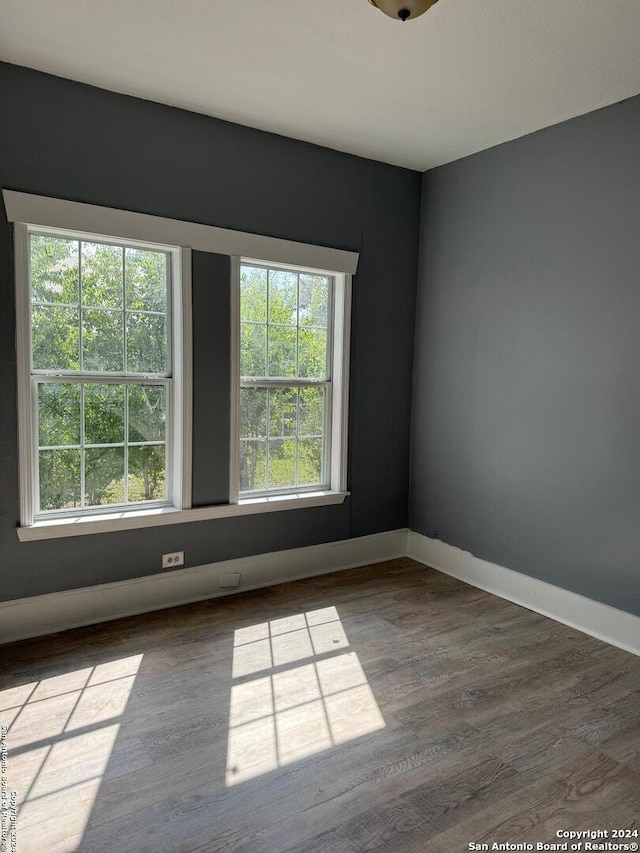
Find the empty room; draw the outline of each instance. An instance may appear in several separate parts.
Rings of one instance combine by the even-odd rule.
[[[640,831],[640,4],[634,0],[0,0],[0,853],[464,853],[468,851],[638,851]]]

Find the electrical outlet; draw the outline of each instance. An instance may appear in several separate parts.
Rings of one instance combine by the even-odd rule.
[[[162,569],[173,568],[179,566],[184,565],[184,554],[183,550],[178,552],[168,553],[162,555]]]
[[[241,577],[240,573],[225,573],[220,576],[220,588],[236,588],[240,586]]]

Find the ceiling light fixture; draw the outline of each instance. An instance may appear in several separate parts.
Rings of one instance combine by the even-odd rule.
[[[403,21],[415,18],[423,14],[437,2],[437,0],[368,0],[371,4],[390,17]]]

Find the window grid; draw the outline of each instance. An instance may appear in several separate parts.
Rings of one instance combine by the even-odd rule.
[[[244,269],[265,270],[266,276],[265,322],[254,319],[244,319],[242,311],[242,296],[240,315],[242,325],[264,328],[265,351],[264,376],[241,376],[240,389],[266,389],[265,435],[243,436],[241,428],[240,449],[249,444],[264,445],[265,459],[265,477],[264,488],[241,488],[241,493],[246,495],[273,494],[325,488],[329,467],[329,449],[330,431],[327,427],[331,422],[331,370],[333,299],[334,282],[332,276],[320,272],[267,267],[253,262],[241,265],[241,277]],[[296,299],[296,325],[271,321],[271,291],[272,273],[284,272],[296,275],[295,295]],[[310,324],[301,325],[300,275],[316,277],[326,282],[326,325]],[[294,366],[294,376],[270,376],[270,328],[295,328],[296,336]],[[323,331],[325,338],[325,375],[321,377],[300,377],[300,330]],[[295,431],[290,435],[281,434],[274,436],[271,431],[271,390],[275,388],[295,390],[296,408]],[[286,486],[272,485],[271,463],[272,445],[274,441],[293,441],[295,445],[293,483]],[[300,391],[305,388],[322,388],[324,398],[321,415],[322,433],[300,433],[301,405]],[[317,482],[300,484],[300,444],[306,440],[321,441],[320,475]]]
[[[270,361],[269,356],[270,337],[269,332],[270,304],[270,289],[269,285],[270,273],[268,269],[267,272],[266,310],[265,339],[265,357],[264,374],[266,377],[269,373],[269,365]],[[267,394],[267,430],[268,432],[269,414],[269,394]],[[268,448],[267,446],[267,472],[268,470]]]
[[[271,411],[271,395],[268,389],[267,391],[266,396],[266,418],[265,431],[267,436],[265,442],[265,488],[268,488],[270,484],[270,474],[271,470],[270,463],[270,444],[268,437],[270,429]],[[267,360],[266,364],[268,365],[268,349],[269,341],[268,326],[266,333],[267,351]],[[267,317],[268,319],[269,291],[267,286]]]
[[[169,251],[160,248],[130,247],[125,243],[103,242],[88,235],[80,239],[62,233],[52,234],[31,228],[28,233],[29,307],[30,326],[34,308],[40,307],[76,310],[78,314],[78,370],[35,368],[33,364],[34,359],[33,332],[29,333],[32,344],[30,348],[34,420],[34,459],[36,516],[49,517],[67,514],[71,511],[80,509],[87,513],[145,506],[167,505],[170,492],[171,464],[169,425],[171,412],[172,379],[170,374],[172,353],[171,340],[171,264]],[[77,251],[77,302],[58,302],[34,297],[32,271],[32,237],[51,237],[64,240]],[[39,388],[49,384],[79,385],[79,444],[40,444]],[[84,244],[117,248],[121,256],[119,260],[122,307],[113,307],[84,304],[84,289],[83,248]],[[74,451],[79,453],[79,500],[72,508],[67,506],[56,509],[41,509],[40,459],[42,451]],[[127,249],[146,251],[164,255],[165,289],[163,295],[166,311],[142,308],[130,309],[127,302]],[[121,315],[122,348],[121,355],[122,370],[85,371],[84,321],[88,310]],[[119,442],[86,442],[86,387],[113,384],[123,387],[123,405],[122,418],[123,440]],[[133,315],[162,317],[164,321],[164,348],[165,372],[128,373],[129,341],[127,318]],[[123,457],[122,503],[87,503],[87,450],[122,449]],[[148,385],[164,387],[163,407],[164,429],[162,439],[130,441],[130,389]],[[129,448],[152,447],[163,449],[164,494],[148,499],[130,501],[130,471]],[[112,482],[118,484],[117,474]]]
[[[129,441],[130,434],[129,425],[129,387],[125,387],[124,402],[124,438],[125,442],[129,442],[129,446],[133,446]],[[125,504],[129,502],[129,456],[128,447],[124,448],[124,489],[123,496]],[[167,479],[165,475],[165,492],[164,497],[167,498]],[[165,415],[165,439],[166,437],[166,413]],[[166,406],[166,395],[165,397],[165,408]],[[165,450],[165,460],[166,458],[166,448]]]
[[[80,452],[80,499],[75,509],[96,510],[115,509],[134,506],[166,503],[168,496],[169,472],[169,460],[168,449],[169,443],[168,426],[169,420],[168,416],[170,383],[165,380],[154,380],[146,383],[119,380],[110,382],[86,382],[83,377],[74,378],[66,377],[62,380],[50,378],[43,379],[38,377],[36,381],[36,387],[47,384],[76,384],[80,385],[79,402],[79,418],[80,443],[58,444],[40,444],[38,415],[39,411],[37,389],[35,410],[36,414],[36,450],[39,458],[40,451],[63,451],[74,450]],[[86,421],[85,386],[100,384],[114,384],[123,386],[123,441],[115,442],[86,442]],[[96,504],[86,504],[86,450],[113,449],[123,449],[123,503]],[[163,439],[139,440],[129,440],[129,389],[141,385],[164,387],[165,427]],[[134,447],[154,447],[163,449],[165,462],[165,481],[164,494],[161,498],[150,501],[129,501],[129,456],[128,449]],[[61,512],[61,510],[41,510],[40,505],[40,488],[36,492],[38,515],[49,515]]]
[[[84,448],[85,438],[85,420],[86,416],[84,386],[80,385],[80,437],[81,441],[80,458],[80,507],[84,508],[86,491],[86,460]],[[84,355],[83,322],[84,317],[82,305],[83,301],[82,245],[78,240],[78,309],[79,331],[79,363],[80,371],[83,370]],[[41,512],[41,490],[39,486],[36,498],[38,511]],[[36,426],[39,444],[39,417]],[[40,472],[40,450],[38,456],[38,469]]]
[[[269,455],[271,443],[278,441],[296,441],[295,467],[295,480],[294,485],[299,485],[299,451],[300,441],[313,440],[324,441],[326,429],[326,407],[323,400],[322,411],[322,432],[300,432],[300,388],[296,389],[296,412],[295,431],[292,435],[284,432],[274,435],[271,429],[271,419],[270,415],[271,403],[271,395],[268,390],[271,386],[257,386],[253,384],[248,388],[262,387],[267,390],[266,401],[266,425],[265,434],[246,437],[241,436],[240,440],[241,444],[264,443],[266,458],[266,472],[267,486],[269,486],[270,471],[269,466]],[[325,385],[303,386],[304,387],[312,387],[323,388]],[[288,390],[286,386],[274,386],[283,390]],[[315,487],[320,484],[306,484]],[[320,477],[321,484],[324,477]]]
[[[81,241],[77,241],[78,249],[78,304],[77,308],[78,312],[79,334],[79,368],[82,373],[84,365],[84,344],[83,321],[84,317],[83,310],[83,280],[82,257],[82,248]],[[84,495],[85,482],[81,473],[81,496]],[[84,409],[82,412],[81,429],[84,429]],[[82,405],[84,404],[84,400],[82,400]]]
[[[31,375],[75,375],[84,373],[84,322],[85,313],[90,311],[121,315],[123,348],[122,353],[122,371],[103,371],[109,374],[121,376],[149,376],[161,378],[170,377],[172,370],[171,361],[172,357],[171,338],[171,309],[170,262],[169,253],[165,250],[155,248],[144,250],[166,255],[166,307],[164,311],[149,309],[127,308],[127,294],[126,251],[139,249],[125,243],[105,242],[85,237],[79,240],[60,234],[55,234],[29,229],[29,237],[57,237],[77,246],[78,256],[78,302],[61,302],[34,298],[31,289],[31,274],[29,288],[31,310],[35,307],[72,310],[78,311],[78,370],[37,368],[33,364],[33,345],[31,349]],[[122,308],[85,304],[83,298],[83,248],[84,244],[117,248],[122,252]],[[152,371],[128,371],[128,346],[129,340],[127,320],[129,316],[144,316],[164,318],[167,343],[165,366],[166,370],[162,372]],[[31,244],[29,240],[29,268],[31,269]],[[103,373],[102,371],[88,371],[94,373]]]

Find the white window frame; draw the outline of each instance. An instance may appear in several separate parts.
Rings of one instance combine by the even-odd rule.
[[[210,225],[3,189],[2,194],[8,221],[15,225],[15,264],[17,311],[18,413],[20,492],[20,524],[17,528],[18,539],[23,542],[166,525],[339,504],[347,498],[347,439],[351,278],[357,269],[360,254],[356,252],[221,228]],[[33,508],[30,455],[31,417],[30,373],[31,353],[25,318],[30,318],[30,295],[28,283],[28,242],[25,222],[40,230],[54,228],[69,234],[109,235],[115,243],[131,245],[140,242],[146,245],[175,248],[179,262],[181,293],[173,301],[173,330],[181,336],[181,353],[174,363],[175,378],[181,381],[181,422],[175,432],[176,459],[174,471],[180,470],[181,494],[175,494],[173,505],[109,511],[63,518],[50,518],[33,523]],[[239,258],[261,258],[263,263],[283,267],[294,264],[333,275],[341,294],[336,310],[334,347],[341,338],[343,343],[334,365],[334,413],[331,430],[332,453],[330,490],[272,495],[239,499],[239,365]],[[231,448],[228,504],[192,508],[192,339],[191,250],[224,254],[231,258]]]
[[[20,523],[22,528],[32,528],[41,524],[75,524],[86,519],[98,519],[106,514],[124,517],[155,509],[184,510],[191,506],[191,405],[190,356],[191,346],[190,323],[186,318],[185,301],[190,305],[190,252],[179,247],[56,227],[15,223],[16,312],[17,316],[16,336],[18,379],[18,423],[20,483]],[[167,316],[169,370],[164,376],[152,375],[114,374],[32,370],[30,254],[30,234],[65,237],[69,239],[165,252],[169,258],[171,283]],[[39,486],[37,389],[40,382],[55,381],[53,377],[80,384],[83,380],[114,382],[121,380],[163,385],[171,391],[167,395],[166,472],[167,482],[167,499],[161,500],[36,513]]]
[[[306,495],[346,495],[347,483],[347,459],[351,301],[352,280],[350,274],[320,268],[268,261],[251,257],[234,256],[231,265],[232,293],[231,305],[232,319],[232,344],[231,359],[232,379],[231,390],[232,406],[230,462],[230,503],[244,506],[280,498],[302,498]],[[324,456],[327,483],[323,486],[270,490],[256,494],[240,493],[240,390],[241,386],[240,363],[240,271],[243,264],[321,275],[332,279],[331,315],[328,333],[330,372],[328,383],[317,383],[328,390],[327,408],[329,416],[329,428],[326,432]],[[291,385],[301,384],[294,379],[273,383]]]

